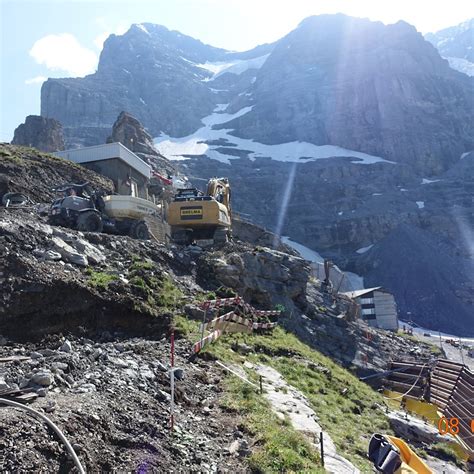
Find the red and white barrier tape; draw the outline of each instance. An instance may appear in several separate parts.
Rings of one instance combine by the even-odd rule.
[[[200,326],[200,331],[205,330],[211,329],[213,327],[217,324],[224,321],[232,321],[238,324],[251,328],[253,324],[250,320],[238,315],[232,311],[227,313],[212,320]]]
[[[201,351],[205,346],[218,339],[224,333],[220,330],[216,330],[212,332],[212,333],[205,337],[201,340],[197,341],[193,346],[193,353],[197,353]]]
[[[234,305],[241,305],[244,309],[246,311],[256,316],[279,316],[281,313],[281,311],[273,310],[265,311],[267,310],[257,310],[251,305],[245,302],[241,297],[238,296],[233,298],[226,298],[204,301],[206,302],[201,303],[200,307],[205,310],[210,309],[218,309],[222,307]]]
[[[275,323],[253,323],[252,328],[253,329],[271,329],[277,326],[278,323],[274,322]]]

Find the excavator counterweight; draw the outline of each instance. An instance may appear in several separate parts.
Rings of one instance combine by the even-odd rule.
[[[229,182],[227,178],[212,178],[208,181],[206,194],[194,188],[180,189],[168,207],[167,220],[171,228],[171,239],[178,244],[187,245],[198,240],[211,240],[215,243],[226,242],[230,234],[231,224],[231,210],[230,201],[231,195]]]

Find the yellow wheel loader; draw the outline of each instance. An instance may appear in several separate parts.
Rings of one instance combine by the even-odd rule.
[[[227,178],[212,178],[208,181],[207,190],[205,194],[195,188],[180,189],[174,197],[167,210],[167,221],[171,228],[171,237],[174,242],[181,245],[188,245],[199,240],[211,240],[215,243],[222,243],[227,241],[230,235],[231,223],[230,186]]]

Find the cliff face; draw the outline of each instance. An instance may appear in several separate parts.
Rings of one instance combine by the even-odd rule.
[[[267,143],[278,143],[296,140],[306,141],[320,145],[331,144],[380,156],[390,160],[415,164],[419,169],[438,171],[457,160],[462,152],[473,147],[474,127],[472,117],[474,104],[473,83],[471,79],[452,70],[433,47],[411,26],[403,22],[388,26],[341,15],[326,15],[305,19],[299,27],[281,40],[260,70],[251,91],[252,111],[229,123],[223,124],[221,128],[235,128],[235,134]]]
[[[26,117],[25,122],[17,127],[15,130],[12,144],[19,145],[29,146],[45,152],[52,152],[64,150],[65,146],[62,125],[57,120],[40,116],[31,115]]]
[[[206,45],[197,40],[157,25],[135,25],[123,36],[111,35],[105,42],[97,72],[84,78],[50,79],[43,84],[41,94],[41,114],[63,122],[69,144],[73,146],[98,144],[105,141],[116,118],[122,110],[130,111],[155,136],[162,132],[175,136],[188,134],[200,126],[200,119],[211,112],[216,102],[216,94],[205,80],[213,74],[198,65],[207,61],[222,61],[226,56],[226,51]]]

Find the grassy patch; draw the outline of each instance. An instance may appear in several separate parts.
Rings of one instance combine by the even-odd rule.
[[[255,472],[301,472],[324,473],[325,471],[321,466],[318,453],[309,444],[303,435],[295,431],[291,426],[288,421],[279,419],[272,411],[268,401],[256,392],[254,388],[234,376],[230,376],[225,381],[226,394],[221,403],[226,409],[235,411],[244,416],[244,427],[250,434],[256,438],[256,444],[260,447],[249,457],[249,467]]]
[[[348,458],[364,472],[372,472],[372,467],[366,456],[368,442],[372,434],[376,432],[392,434],[388,421],[385,415],[383,397],[347,371],[317,351],[313,350],[294,336],[277,327],[270,335],[247,335],[239,334],[223,337],[205,350],[222,360],[239,364],[246,360],[255,363],[263,363],[273,367],[281,373],[287,382],[305,394],[319,418],[321,426],[330,434],[340,454]],[[253,352],[244,357],[231,349],[231,343],[244,343],[253,348]]]
[[[88,283],[91,287],[102,289],[106,289],[111,282],[117,280],[118,278],[116,275],[104,272],[99,272],[91,269],[87,269],[86,272],[89,276]]]
[[[137,271],[144,270],[146,271],[151,270],[155,267],[154,266],[153,262],[146,260],[134,260],[131,266],[129,267],[129,271],[135,272]]]
[[[143,305],[151,311],[156,311],[158,308],[173,311],[182,305],[183,299],[183,295],[180,289],[176,285],[172,278],[165,274],[158,274],[154,263],[149,260],[143,260],[137,255],[132,255],[132,263],[129,268],[129,283],[134,286],[144,300]]]
[[[190,319],[183,315],[179,315],[174,317],[174,326],[176,333],[190,339],[194,335],[198,335],[199,322],[194,320]],[[197,341],[197,336],[196,339]]]
[[[438,458],[446,461],[451,462],[461,469],[466,469],[466,465],[460,453],[461,447],[459,452],[456,450],[455,445],[451,445],[444,443],[437,443],[426,449],[427,453]]]

